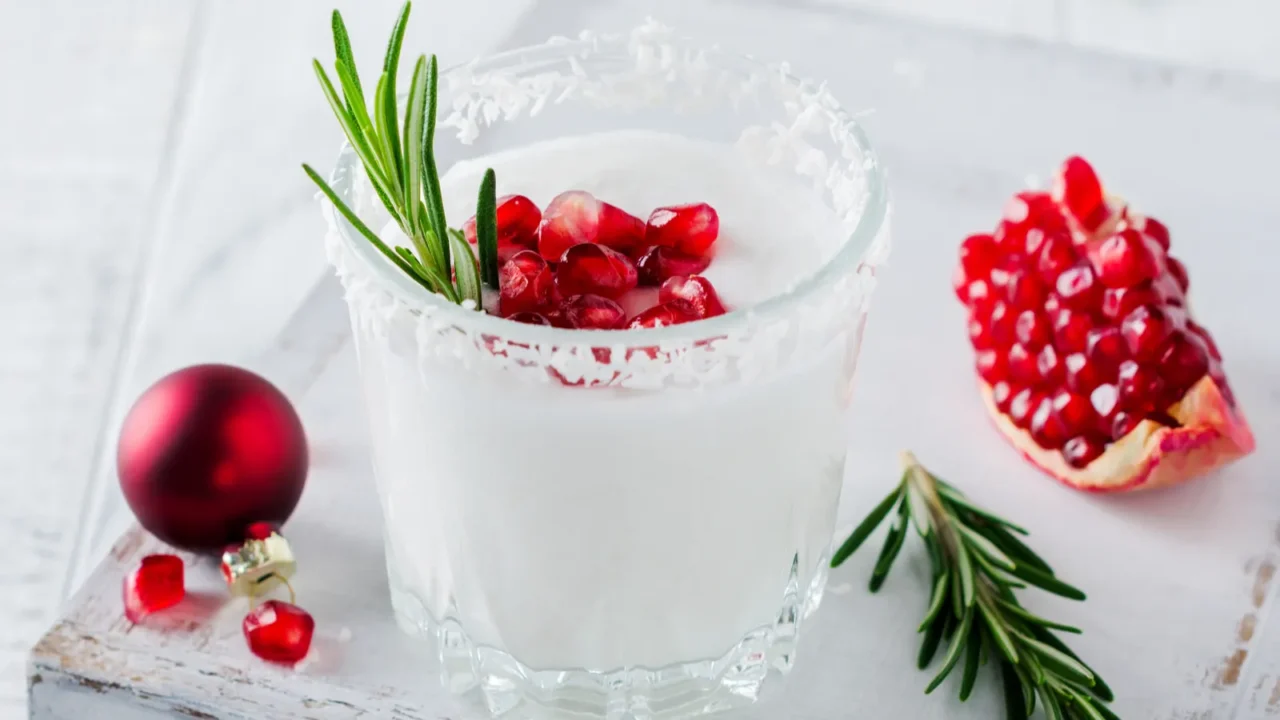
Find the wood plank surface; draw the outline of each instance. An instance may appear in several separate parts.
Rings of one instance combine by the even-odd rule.
[[[1117,711],[1128,720],[1263,720],[1280,717],[1280,486],[1273,479],[1280,425],[1280,334],[1259,323],[1258,309],[1280,306],[1272,228],[1280,226],[1270,171],[1280,163],[1280,87],[1266,82],[988,37],[813,4],[659,2],[540,4],[567,14],[500,12],[527,42],[582,27],[626,29],[650,13],[728,47],[791,63],[803,75],[828,78],[838,97],[860,111],[888,162],[895,193],[895,252],[877,297],[860,370],[852,462],[840,518],[850,525],[891,482],[896,448],[909,447],[985,504],[1025,522],[1061,573],[1091,592],[1083,606],[1037,598],[1033,607],[1087,629],[1076,645],[1118,689]],[[147,22],[133,22],[103,63],[122,63],[109,76],[150,73],[166,104],[142,92],[127,110],[104,75],[76,113],[100,113],[101,137],[60,161],[80,174],[102,216],[59,213],[56,193],[76,186],[31,172],[72,127],[2,117],[39,142],[20,143],[4,131],[0,164],[16,156],[31,179],[0,195],[0,233],[29,236],[28,245],[0,244],[0,253],[34,253],[107,226],[112,235],[76,259],[75,292],[60,294],[65,270],[46,258],[43,271],[2,276],[0,312],[24,324],[17,336],[47,349],[0,377],[0,390],[45,413],[3,425],[0,470],[61,484],[23,493],[10,523],[27,529],[19,569],[0,568],[0,584],[51,583],[48,570],[78,548],[80,578],[129,517],[114,492],[108,438],[127,402],[160,373],[189,361],[244,361],[276,336],[323,273],[318,217],[296,163],[305,159],[327,167],[338,139],[300,59],[325,51],[326,18],[306,3],[221,2],[200,6],[108,0],[102,19],[135,6],[171,19],[167,63],[147,55]],[[1025,465],[985,425],[973,386],[961,314],[948,288],[955,243],[967,231],[988,226],[1007,194],[1073,151],[1090,156],[1112,184],[1173,227],[1175,252],[1191,267],[1197,313],[1214,332],[1260,444],[1259,453],[1213,478],[1165,492],[1122,498],[1091,498],[1057,486]],[[113,711],[120,717],[455,717],[434,689],[430,659],[391,626],[353,359],[343,350],[299,402],[316,450],[316,472],[290,531],[304,564],[300,590],[323,627],[319,660],[295,675],[264,668],[248,656],[238,635],[238,609],[205,596],[164,625],[129,630],[119,623],[118,574],[143,546],[129,539],[49,634],[35,657],[37,717],[58,718]],[[831,592],[785,693],[751,717],[987,718],[995,712],[994,698],[984,694],[966,704],[919,693],[927,678],[910,668],[922,570],[918,555],[874,597],[862,590],[871,559],[859,556],[832,578]],[[376,54],[393,3],[364,3],[351,15],[362,57]],[[76,541],[66,530],[68,501],[84,483],[97,446],[91,509]],[[59,28],[70,2],[46,4],[40,21],[71,51],[91,38]],[[479,27],[449,24],[439,37],[411,37],[410,47],[450,42],[465,50]],[[286,387],[314,369],[305,354],[297,361],[261,362]],[[124,122],[151,108],[153,131],[111,144]],[[136,305],[94,285],[111,276],[142,293]],[[2,15],[0,39],[35,43]],[[48,593],[27,609],[32,623],[47,621]],[[8,454],[23,447],[40,449],[44,466]],[[207,566],[194,574],[211,594],[217,580]],[[14,92],[43,92],[48,103],[68,100],[31,84]],[[215,686],[208,673],[244,679]]]

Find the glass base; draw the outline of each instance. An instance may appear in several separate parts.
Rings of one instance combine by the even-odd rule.
[[[599,718],[605,720],[686,720],[756,703],[771,675],[787,675],[793,667],[800,626],[819,606],[825,588],[829,555],[823,553],[807,587],[799,587],[798,559],[794,560],[780,611],[774,623],[754,629],[719,658],[686,662],[659,668],[629,668],[603,672],[574,669],[534,670],[500,649],[474,644],[461,624],[449,616],[438,622],[415,596],[400,586],[394,571],[390,573],[391,599],[397,623],[404,632],[435,643],[444,686],[469,707],[501,720],[548,720],[552,718]]]

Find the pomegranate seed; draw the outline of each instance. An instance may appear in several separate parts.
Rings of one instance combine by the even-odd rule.
[[[1170,256],[1166,261],[1167,271],[1176,281],[1181,291],[1185,294],[1189,287],[1189,278],[1186,268],[1180,261]]]
[[[508,195],[498,199],[496,209],[498,247],[513,246],[529,249],[535,249],[538,243],[538,230],[543,214],[530,199],[521,195]],[[476,219],[473,215],[463,224],[462,229],[468,243],[477,244]]]
[[[1006,295],[1010,304],[1017,309],[1041,308],[1046,297],[1047,290],[1036,274],[1025,270],[1011,273],[1006,288]]]
[[[976,353],[976,367],[979,374],[987,383],[992,384],[1003,380],[1007,380],[1009,371],[1006,354],[996,350],[983,350]]]
[[[606,330],[623,328],[626,323],[626,313],[617,303],[610,299],[592,294],[582,294],[570,297],[564,300],[551,320],[554,325],[558,319],[564,327],[576,329],[587,329]]]
[[[1155,291],[1147,284],[1124,288],[1108,288],[1103,295],[1101,310],[1103,315],[1109,319],[1117,321],[1129,314],[1134,308],[1144,305],[1160,303],[1160,299]]]
[[[136,624],[149,614],[174,606],[185,597],[184,564],[180,557],[170,554],[154,554],[143,557],[138,566],[123,579],[123,600],[125,615],[129,621]]]
[[[644,221],[609,203],[601,202],[601,209],[598,242],[609,247],[624,253],[636,252],[646,245],[645,240],[646,230]]]
[[[1168,228],[1161,222],[1153,218],[1147,217],[1143,219],[1141,230],[1144,235],[1154,241],[1166,252],[1170,249],[1170,234]]]
[[[1140,360],[1153,359],[1158,356],[1172,328],[1164,312],[1154,307],[1142,306],[1131,311],[1122,322],[1121,331],[1131,353]]]
[[[1097,307],[1101,298],[1102,286],[1096,279],[1092,268],[1086,264],[1078,264],[1059,275],[1055,284],[1056,292],[1064,306],[1075,309],[1091,311]]]
[[[636,268],[626,256],[606,246],[588,243],[574,246],[567,250],[555,271],[555,282],[557,290],[564,296],[584,294],[594,294],[615,299],[636,286],[638,279]]]
[[[952,287],[958,299],[966,306],[970,304],[969,295],[969,279],[962,266],[956,266],[953,271],[952,276]],[[644,263],[645,259],[641,258],[640,262],[643,282]]]
[[[997,347],[1006,347],[1014,341],[1015,334],[1016,312],[1003,302],[997,302],[991,309],[988,323],[990,336]]]
[[[530,312],[539,310],[553,301],[554,285],[554,278],[546,261],[537,253],[530,251],[520,251],[499,269],[499,314],[505,317],[520,312]]]
[[[259,657],[270,662],[292,665],[302,660],[307,654],[311,645],[315,622],[310,614],[295,605],[277,600],[268,600],[250,611],[243,620],[242,629],[252,652]]]
[[[653,328],[675,325],[698,320],[702,318],[693,304],[684,300],[677,299],[665,302],[644,311],[631,320],[627,327],[632,329]]]
[[[597,242],[600,232],[602,203],[589,193],[582,191],[568,191],[556,196],[548,205],[543,213],[539,227],[538,251],[547,262],[558,263],[569,248],[584,243]]]
[[[1014,343],[1009,349],[1007,355],[1007,364],[1010,376],[1015,380],[1024,384],[1035,385],[1041,380],[1038,370],[1035,356],[1024,346],[1019,343]]]
[[[1025,388],[1015,394],[1010,402],[1009,415],[1014,424],[1021,428],[1026,429],[1029,425],[1034,411],[1042,397],[1030,388]]]
[[[1099,385],[1092,390],[1089,395],[1092,407],[1097,416],[1102,419],[1102,425],[1109,429],[1113,423],[1115,414],[1120,408],[1117,386],[1107,383]]]
[[[1061,383],[1064,372],[1063,365],[1053,345],[1045,345],[1036,356],[1036,368],[1042,383],[1050,385],[1057,385]]]
[[[1114,372],[1121,362],[1127,359],[1128,353],[1125,340],[1118,329],[1111,327],[1092,329],[1088,334],[1085,354],[1093,364],[1097,366],[1098,371],[1107,374]]]
[[[1093,323],[1088,314],[1063,308],[1054,317],[1054,335],[1058,348],[1066,352],[1080,352],[1085,350],[1089,333],[1093,328]]]
[[[971,343],[975,349],[988,349],[992,347],[993,341],[990,335],[988,326],[976,318],[972,316],[968,323],[968,331]]]
[[[1028,429],[1034,441],[1042,447],[1048,450],[1059,449],[1068,438],[1068,431],[1055,412],[1053,399],[1049,397],[1041,397],[1032,416]]]
[[[663,284],[659,292],[659,303],[667,303],[677,300],[683,300],[691,304],[700,318],[709,318],[724,314],[725,309],[709,280],[702,276],[695,275],[687,277],[672,277]]]
[[[1007,382],[1002,381],[994,384],[991,389],[993,402],[1000,412],[1007,413],[1014,393],[1011,385]]]
[[[1197,336],[1203,343],[1205,349],[1213,360],[1217,362],[1222,362],[1222,356],[1215,343],[1206,329],[1194,322],[1188,321],[1188,329]]]
[[[649,217],[645,230],[644,239],[645,244],[671,247],[690,255],[705,255],[717,238],[719,231],[719,220],[717,212],[707,203],[690,204],[664,207],[654,210]],[[972,276],[982,276],[985,272],[973,272]]]
[[[1067,441],[1062,448],[1062,453],[1065,461],[1074,468],[1084,468],[1099,457],[1105,451],[1105,443],[1091,436],[1077,436]]]
[[[1045,317],[1034,310],[1025,310],[1016,317],[1014,329],[1014,334],[1018,342],[1030,348],[1038,348],[1044,346],[1053,336],[1048,322]]]
[[[1102,383],[1103,379],[1096,366],[1088,361],[1083,353],[1078,352],[1067,355],[1062,361],[1065,368],[1065,379],[1067,387],[1079,394],[1087,394]]]
[[[1038,259],[1037,268],[1042,279],[1048,283],[1054,283],[1057,277],[1077,262],[1078,258],[1074,245],[1069,235],[1062,233],[1056,233],[1047,237],[1042,245]]]
[[[1089,253],[1098,278],[1105,286],[1113,288],[1123,288],[1132,287],[1154,278],[1158,272],[1156,259],[1152,254],[1140,234],[1136,230],[1128,229],[1112,235],[1104,240]]]
[[[978,279],[970,282],[967,288],[966,301],[969,307],[976,312],[985,315],[990,315],[996,302],[991,286],[986,280]]]
[[[1111,436],[1113,440],[1119,440],[1126,436],[1136,428],[1143,419],[1138,416],[1129,414],[1123,411],[1117,413],[1114,419],[1111,431]]]
[[[1180,396],[1208,372],[1209,362],[1207,351],[1196,340],[1194,335],[1187,335],[1180,332],[1174,334],[1159,360],[1160,374],[1167,382],[1171,391]]]
[[[699,274],[709,266],[711,258],[686,254],[674,249],[662,246],[652,246],[645,251],[637,262],[640,285],[657,287],[672,277]],[[966,295],[962,300],[967,303],[967,288]]]
[[[998,255],[994,239],[990,234],[982,233],[968,236],[960,243],[959,254],[960,263],[967,275],[971,277],[984,277],[988,275],[998,259]]]
[[[1064,389],[1060,389],[1053,395],[1052,402],[1054,412],[1065,428],[1067,435],[1081,434],[1094,428],[1097,424],[1098,417],[1090,401],[1079,395]]]
[[[998,246],[1008,253],[1021,253],[1025,250],[1027,231],[1034,227],[1046,232],[1065,227],[1061,214],[1047,193],[1040,191],[1024,191],[1017,194],[1006,203],[1002,220],[997,227],[994,238]]]
[[[1140,414],[1145,414],[1157,409],[1157,403],[1163,390],[1163,381],[1159,375],[1131,360],[1127,360],[1120,364],[1118,371],[1117,388],[1120,406],[1127,410]]]
[[[524,311],[511,314],[506,318],[513,321],[527,324],[549,326],[551,323],[546,316],[539,313]]]
[[[1105,204],[1101,184],[1095,172],[1088,162],[1078,156],[1072,156],[1065,161],[1056,175],[1052,192],[1053,199],[1060,204],[1087,230],[1093,230],[1100,226],[1108,217],[1109,211]]]

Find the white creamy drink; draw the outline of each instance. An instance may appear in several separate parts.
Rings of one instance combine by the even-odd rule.
[[[650,393],[519,379],[502,369],[440,365],[427,371],[415,364],[361,359],[369,400],[382,494],[398,604],[417,602],[435,620],[454,617],[475,643],[503,650],[533,669],[655,667],[721,657],[753,630],[774,626],[791,582],[806,590],[830,541],[846,450],[847,338],[838,337],[825,349],[757,381]],[[765,179],[730,148],[657,133],[624,131],[548,142],[458,164],[442,178],[443,195],[453,223],[474,213],[475,191],[485,167],[496,169],[499,194],[522,193],[542,206],[564,189],[582,189],[642,217],[655,207],[692,200],[711,203],[721,215],[721,234],[707,276],[730,309],[746,309],[791,287],[818,269],[843,239],[834,215],[803,187]],[[396,230],[384,239],[404,245]]]

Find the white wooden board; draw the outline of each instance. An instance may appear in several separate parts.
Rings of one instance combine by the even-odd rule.
[[[1239,78],[1142,64],[849,14],[809,11],[783,14],[767,3],[736,5],[658,2],[656,15],[732,47],[792,63],[804,75],[826,77],[851,107],[875,110],[866,120],[890,167],[895,190],[895,253],[877,299],[859,378],[858,420],[841,518],[851,524],[890,483],[896,449],[907,446],[978,499],[1034,528],[1036,543],[1064,574],[1092,594],[1083,606],[1039,598],[1033,606],[1087,629],[1076,645],[1117,688],[1121,716],[1159,720],[1259,720],[1280,716],[1280,622],[1273,611],[1280,593],[1280,489],[1271,470],[1280,422],[1280,333],[1264,317],[1280,303],[1273,169],[1280,164],[1280,87]],[[1214,478],[1171,491],[1123,498],[1095,498],[1062,489],[1023,464],[985,424],[973,386],[961,315],[948,288],[954,245],[965,231],[990,225],[1005,196],[1030,174],[1044,175],[1070,151],[1093,157],[1111,184],[1172,225],[1175,249],[1190,265],[1197,312],[1216,335],[1260,444],[1258,454]],[[119,618],[119,574],[146,545],[131,535],[106,561],[32,657],[32,710],[36,718],[84,717],[92,711],[122,717],[457,717],[436,691],[427,654],[396,633],[390,622],[352,358],[341,352],[314,388],[297,396],[315,448],[315,473],[289,532],[304,563],[298,589],[322,625],[317,661],[296,675],[264,667],[246,653],[237,628],[242,610],[207,597],[168,617],[170,627],[126,628]],[[912,629],[919,611],[921,564],[895,572],[880,597],[862,591],[870,558],[858,557],[832,578],[832,591],[801,651],[800,666],[783,694],[747,717],[987,718],[995,716],[994,698],[986,693],[967,704],[919,693],[928,677],[912,670]],[[192,314],[224,323],[207,330],[183,326],[183,314],[164,307],[137,353],[137,364],[118,403],[172,364],[230,354],[247,313],[217,313],[227,290],[270,270],[300,299],[313,282],[268,266],[276,251],[258,248],[265,255],[238,265],[194,295]],[[217,179],[184,178],[187,205],[165,222],[194,229],[212,256],[242,220],[218,215],[213,195],[225,187],[230,171],[210,149],[188,174],[212,163]],[[306,188],[279,171],[237,201],[287,205],[297,224],[276,241],[318,257],[318,227]],[[318,113],[298,113],[274,132],[313,138],[314,150],[261,149],[281,162],[325,158],[334,137]],[[579,26],[626,28],[652,9],[614,3],[569,3]],[[207,264],[183,262],[179,279],[156,297],[177,304],[177,289],[218,274]],[[237,95],[231,72],[203,102],[226,102]],[[211,567],[192,572],[209,592],[217,585]],[[247,131],[230,124],[220,131],[228,148]],[[288,387],[293,366],[273,365],[272,376]],[[247,334],[265,340],[276,330],[266,322]],[[119,510],[100,527],[118,528],[126,516]],[[322,28],[313,27],[305,42],[321,43]],[[280,304],[273,324],[283,323],[290,305]],[[335,641],[344,626],[353,634],[346,645]],[[221,26],[209,15],[206,33]]]

